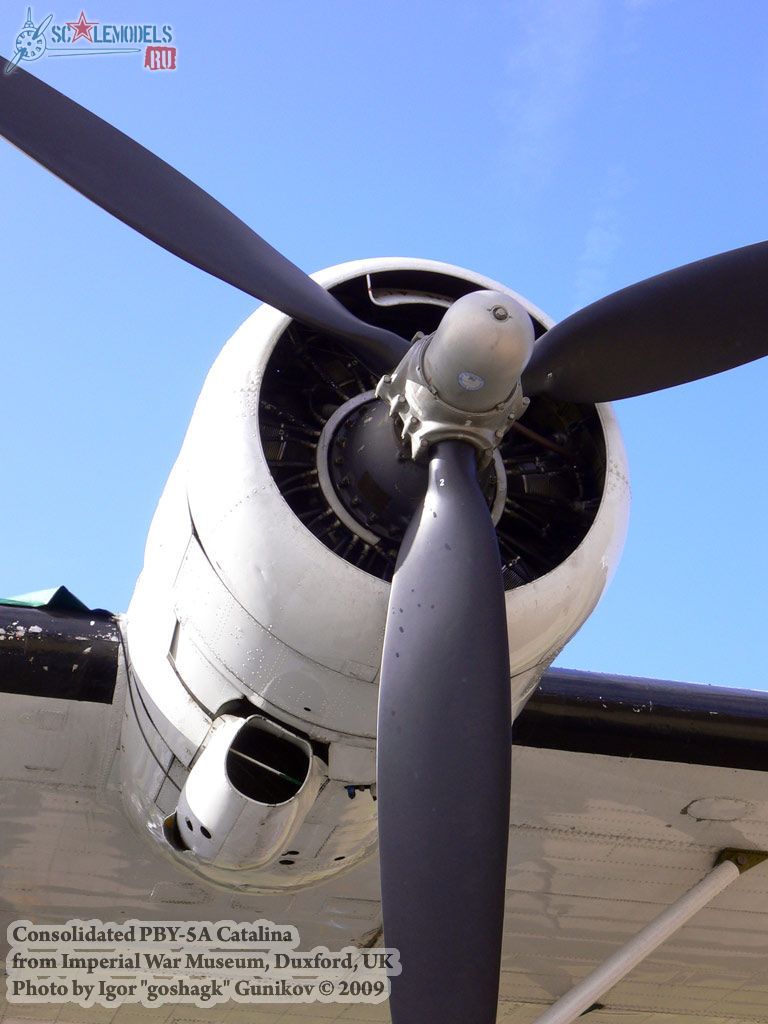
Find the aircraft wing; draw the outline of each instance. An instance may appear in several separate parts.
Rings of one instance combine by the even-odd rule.
[[[707,874],[722,848],[768,849],[768,802],[766,798],[768,694],[551,669],[515,725],[512,816],[499,1022],[534,1022],[544,1009]],[[88,612],[4,607],[0,640],[2,819],[2,935],[16,918],[51,924],[74,918],[110,920],[269,920],[298,927],[304,948],[380,944],[379,880],[376,857],[320,886],[265,894],[221,890],[184,872],[130,825],[122,808],[115,767],[128,685],[118,619]],[[754,1024],[768,1013],[768,864],[747,872],[606,995],[585,1018],[603,1024]],[[2,1002],[2,1020],[128,1021],[153,1015],[164,1020],[288,1024],[301,1020],[361,1022],[387,1021],[386,1007],[366,1004],[226,1004],[208,1009],[176,1004],[154,1011],[127,1004],[117,1009]],[[472,956],[473,935],[466,935],[467,956]]]

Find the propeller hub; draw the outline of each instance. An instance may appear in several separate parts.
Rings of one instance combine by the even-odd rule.
[[[481,290],[470,293],[456,301],[445,314],[439,326],[424,347],[422,363],[425,382],[446,403],[458,409],[473,413],[490,411],[510,398],[533,352],[534,332],[532,321],[526,309],[509,295],[497,291]]]
[[[375,394],[389,405],[390,415],[398,422],[401,438],[410,440],[412,458],[419,461],[431,445],[444,440],[465,440],[481,452],[480,465],[487,465],[509,427],[527,408],[528,400],[523,396],[520,379],[533,351],[534,331],[530,315],[517,301],[505,293],[489,290],[480,290],[459,298],[446,313],[434,334],[422,338],[410,349],[393,374],[383,376]]]

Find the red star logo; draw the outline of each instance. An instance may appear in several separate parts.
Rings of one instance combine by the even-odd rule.
[[[81,10],[78,21],[66,23],[74,32],[71,42],[73,43],[82,37],[92,43],[94,41],[92,35],[92,29],[99,22],[89,22],[86,17],[83,10]]]

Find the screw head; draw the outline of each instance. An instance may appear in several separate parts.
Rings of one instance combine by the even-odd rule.
[[[496,305],[491,310],[492,314],[497,321],[504,321],[508,319],[509,315],[508,310],[504,306],[500,305]]]

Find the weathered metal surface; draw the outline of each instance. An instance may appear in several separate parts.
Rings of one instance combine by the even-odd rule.
[[[79,701],[111,703],[114,694],[119,638],[117,623],[113,616],[102,612],[68,612],[0,604],[0,692]]]

